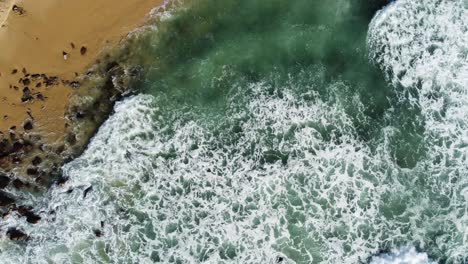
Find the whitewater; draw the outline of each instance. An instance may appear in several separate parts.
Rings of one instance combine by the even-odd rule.
[[[117,103],[114,112],[99,130],[83,154],[63,167],[63,174],[70,179],[62,186],[53,186],[45,196],[28,198],[40,205],[38,211],[43,220],[34,226],[14,215],[4,220],[0,228],[19,227],[31,236],[30,240],[20,243],[0,238],[0,263],[345,263],[400,264],[467,263],[468,256],[468,2],[464,0],[397,0],[375,13],[365,33],[365,59],[383,74],[386,106],[382,106],[380,98],[370,102],[359,92],[360,82],[346,79],[347,71],[340,72],[340,78],[329,78],[329,63],[315,63],[284,73],[280,70],[253,76],[242,71],[246,64],[239,62],[240,70],[225,66],[207,81],[214,89],[205,94],[205,82],[193,94],[175,86],[178,82],[159,82],[158,75],[150,71],[142,84],[144,93],[127,98]],[[210,54],[189,67],[190,74],[206,78],[205,69],[217,68],[215,63],[231,53],[213,49],[202,54]],[[156,27],[139,40],[148,44],[141,47],[158,46],[162,38],[152,39],[161,28]],[[334,1],[345,10],[350,9],[349,1]],[[327,28],[313,27],[314,34],[327,34]],[[295,24],[301,38],[307,32]],[[223,42],[223,49],[239,49]],[[296,51],[286,46],[288,57]],[[248,37],[242,45],[253,42]]]

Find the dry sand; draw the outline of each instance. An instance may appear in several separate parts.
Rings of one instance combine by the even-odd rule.
[[[50,141],[54,141],[63,137],[65,123],[64,114],[70,96],[74,89],[68,85],[60,84],[47,87],[36,88],[37,82],[29,84],[19,84],[20,78],[24,78],[25,74],[44,74],[48,76],[56,76],[63,80],[73,81],[77,74],[83,74],[89,66],[93,64],[100,53],[104,48],[113,47],[133,29],[144,23],[146,15],[155,7],[162,4],[163,0],[21,0],[14,1],[6,0],[0,0],[0,131],[6,132],[13,126],[22,131],[25,119],[34,119],[34,126],[33,131]],[[29,88],[34,99],[22,103],[23,90],[25,86]],[[23,8],[24,12],[12,11],[13,4]],[[82,47],[86,47],[86,52],[83,56],[80,51]],[[43,100],[37,98],[38,93],[43,96]],[[67,53],[66,60],[63,52]]]

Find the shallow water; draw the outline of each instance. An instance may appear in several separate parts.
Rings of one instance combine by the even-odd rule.
[[[468,121],[468,12],[465,1],[421,1],[397,0],[376,14],[381,3],[343,0],[321,1],[298,0],[294,1],[198,0],[184,9],[171,13],[153,30],[133,37],[127,62],[141,64],[146,70],[138,88],[144,92],[118,103],[114,113],[99,131],[84,154],[64,167],[64,174],[71,179],[65,186],[52,188],[40,201],[44,220],[33,227],[15,216],[5,220],[4,227],[19,225],[31,235],[30,241],[22,243],[0,240],[0,258],[6,263],[197,263],[465,263],[468,259],[467,169]],[[92,190],[84,197],[84,190],[91,186]]]

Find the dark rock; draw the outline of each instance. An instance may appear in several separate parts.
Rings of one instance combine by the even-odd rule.
[[[27,86],[31,84],[31,82],[29,78],[26,78],[22,80],[23,85]]]
[[[38,175],[39,172],[37,168],[33,167],[31,167],[27,169],[26,173],[31,176],[35,176]]]
[[[44,83],[47,87],[49,86],[58,85],[59,83],[59,78],[55,76],[47,77],[46,75]]]
[[[63,145],[61,145],[57,147],[56,152],[58,154],[60,154],[65,151],[65,146]]]
[[[94,230],[94,233],[96,237],[102,237],[103,236],[103,232],[100,230]]]
[[[32,74],[31,77],[32,79],[36,80],[42,77],[41,76],[40,74]]]
[[[91,186],[89,186],[89,187],[85,189],[83,194],[83,198],[86,198],[87,194],[91,191],[92,191],[93,187]]]
[[[19,71],[17,69],[13,69],[11,73],[11,74],[15,74]]]
[[[23,150],[24,146],[24,144],[22,142],[18,141],[17,141],[13,143],[13,146],[12,151],[15,152],[19,152]]]
[[[6,187],[7,187],[10,182],[10,178],[8,176],[4,175],[1,175],[0,173],[0,189],[2,189]]]
[[[56,181],[57,186],[58,185],[62,185],[66,183],[69,179],[69,177],[63,176],[59,176]]]
[[[0,191],[0,206],[7,206],[11,205],[15,203],[13,196],[12,196],[6,192],[2,191]]]
[[[23,94],[21,100],[22,102],[26,102],[34,99],[29,88],[27,87],[26,86],[23,90]]]
[[[85,113],[81,111],[78,111],[76,114],[76,118],[79,119],[83,119],[85,117]]]
[[[19,206],[19,207],[14,209],[17,211],[21,216],[23,216],[28,212],[31,210],[32,210],[32,208],[28,206]]]
[[[28,237],[24,232],[15,228],[10,228],[9,230],[8,228],[7,234],[11,240],[19,241],[20,240],[26,240]]]
[[[37,156],[32,160],[32,164],[35,166],[36,166],[42,163],[42,158],[38,156]]]
[[[83,55],[85,55],[87,51],[87,48],[84,46],[82,46],[80,50],[80,54]]]
[[[27,12],[22,7],[17,5],[12,5],[14,6],[10,9],[14,12],[19,15],[23,15]]]
[[[40,177],[39,175],[36,179],[35,177],[35,182],[41,185],[45,185],[47,181],[45,177],[42,175]]]
[[[26,220],[28,222],[34,224],[38,223],[41,219],[41,217],[37,215],[30,211],[25,214]]]
[[[12,181],[14,187],[18,189],[22,188],[22,186],[23,188],[25,184],[20,180],[19,179],[15,179],[14,181],[13,179],[13,183]]]
[[[28,120],[24,123],[23,128],[26,130],[32,130],[33,128],[33,124],[31,120]]]
[[[25,206],[21,206],[17,208],[16,207],[16,211],[22,216],[26,217],[27,222],[34,224],[35,224],[41,220],[41,217],[36,214],[33,212],[32,211],[32,207]]]
[[[0,141],[0,157],[1,157],[5,156],[9,154],[9,151],[11,147],[10,142],[8,139],[4,139]]]
[[[69,86],[73,88],[79,88],[81,86],[80,82],[76,81],[73,81],[69,83]]]
[[[276,259],[276,263],[283,263],[284,259],[283,257],[279,256],[277,256]]]

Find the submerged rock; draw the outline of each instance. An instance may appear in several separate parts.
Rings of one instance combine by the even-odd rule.
[[[87,194],[91,191],[92,191],[93,187],[91,186],[89,186],[89,187],[85,189],[83,194],[83,198],[86,198]]]

